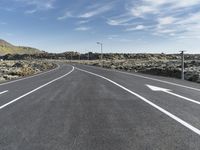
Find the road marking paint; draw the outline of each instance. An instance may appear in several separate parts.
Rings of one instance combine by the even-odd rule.
[[[0,86],[5,85],[12,83],[13,83],[27,79],[28,79],[38,76],[43,75],[48,73],[59,69],[60,67],[59,63],[58,65],[57,63],[57,67],[54,69],[44,72],[40,73],[30,76],[18,79],[11,81],[6,82],[4,83],[0,83]]]
[[[125,72],[117,70],[111,70],[102,68],[98,68],[98,69],[101,69],[107,71],[112,71],[119,72],[120,73],[129,75],[137,77],[146,79],[155,81],[168,84],[176,86],[185,88],[197,91],[200,91],[200,89],[188,86],[182,85],[180,84],[167,81],[166,81],[159,79],[148,77],[145,76],[132,73]],[[88,66],[91,67],[96,68],[98,67],[90,66]]]
[[[200,105],[200,102],[196,100],[194,100],[190,98],[185,97],[174,93],[169,89],[162,88],[150,85],[147,84],[146,86],[148,87],[153,91],[157,91],[158,93],[158,91],[167,93],[168,94],[172,95],[185,100],[188,101],[195,103]]]
[[[0,95],[8,92],[8,90],[4,90],[6,91],[0,92]]]
[[[139,75],[130,73],[119,71],[117,71],[125,74],[127,74],[138,77],[151,80],[160,82],[168,84],[177,86],[189,89],[197,91],[200,91],[200,89],[192,87],[179,84],[175,83],[174,83],[167,81],[162,80],[149,77],[146,77],[142,75]]]
[[[132,91],[121,85],[117,83],[116,82],[109,79],[103,76],[96,74],[92,72],[87,71],[76,67],[77,70],[88,73],[89,74],[96,76],[108,81],[117,86],[128,92],[142,100],[150,105],[160,111],[168,116],[181,124],[195,133],[199,135],[200,135],[200,130],[183,120],[176,116],[159,106],[155,104],[149,100]]]
[[[44,84],[33,90],[32,90],[29,92],[11,101],[1,106],[0,105],[0,110],[13,103],[30,94],[48,85],[58,80],[63,78],[68,75],[74,71],[74,67],[72,65],[72,70],[69,72],[55,79],[50,81],[45,84]]]

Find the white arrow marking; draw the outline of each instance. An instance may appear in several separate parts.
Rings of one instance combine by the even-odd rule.
[[[186,100],[200,105],[200,102],[186,97],[176,94],[170,91],[172,90],[168,89],[167,89],[154,86],[150,85],[145,85],[153,91],[157,91],[164,92],[169,94],[180,98]]]
[[[0,95],[5,93],[9,91],[7,89],[6,91],[0,92]]]
[[[186,122],[180,118],[176,116],[159,106],[153,103],[147,99],[136,93],[117,83],[116,82],[105,77],[98,74],[92,73],[94,72],[89,72],[89,71],[78,68],[76,68],[76,69],[87,73],[98,77],[108,81],[109,82],[117,86],[133,95],[135,95],[137,97],[150,105],[160,111],[168,116],[181,124],[197,134],[200,135],[200,130],[197,128]]]

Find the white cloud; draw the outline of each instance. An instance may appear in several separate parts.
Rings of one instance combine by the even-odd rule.
[[[29,10],[25,11],[25,14],[32,14],[37,12],[37,10],[35,9],[31,10]]]
[[[74,29],[77,31],[87,31],[91,29],[90,27],[78,27]]]
[[[139,25],[135,27],[136,30],[140,30],[145,29],[145,26],[143,25]]]
[[[99,15],[108,11],[111,10],[112,6],[110,5],[107,5],[97,8],[94,10],[89,11],[84,13],[79,16],[81,18],[90,18],[94,16]]]
[[[143,25],[138,25],[135,27],[127,28],[126,31],[130,31],[143,30],[148,28]]]
[[[193,6],[197,4],[199,4],[200,0],[143,0],[144,3],[149,4],[153,6],[157,6],[168,5],[172,5],[169,7],[176,8],[180,8]]]
[[[34,9],[25,11],[25,13],[31,13],[29,14],[34,13],[37,11],[42,11],[52,9],[54,8],[54,2],[57,0],[16,0],[14,1],[19,2],[23,4],[24,5],[26,5],[34,7]]]
[[[173,7],[179,7],[177,8],[183,7],[187,7],[196,5],[200,3],[200,0],[174,0],[174,2],[175,6]]]
[[[129,23],[128,22],[134,19],[131,17],[118,17],[120,18],[107,19],[107,24],[113,26],[123,26],[132,25]]]
[[[76,11],[73,12],[73,16],[71,12],[67,12],[61,16],[58,17],[57,20],[63,20],[71,17],[74,18],[79,19],[76,24],[85,24],[89,22],[90,22],[92,17],[97,16],[106,12],[112,9],[113,5],[112,3],[107,3],[109,4],[97,4],[91,5],[85,8],[85,10],[80,15],[80,11],[76,12]]]
[[[79,20],[77,24],[85,24],[91,21],[89,20],[80,20],[80,22]]]
[[[174,30],[172,29],[166,29],[158,31],[160,33],[167,33],[171,34],[177,31]]]
[[[68,18],[73,17],[71,12],[67,11],[67,13],[66,11],[64,15],[57,18],[57,20],[63,20]]]
[[[123,24],[125,27],[127,32],[128,31],[145,30],[145,31],[150,33],[153,35],[175,36],[186,35],[190,37],[194,37],[195,36],[200,35],[200,22],[197,20],[200,20],[200,10],[199,12],[195,12],[193,8],[200,4],[200,0],[140,0],[136,2],[134,2],[130,1],[129,5],[126,5],[126,11],[127,9],[126,15],[127,13],[129,14],[129,18],[133,17],[132,20],[124,21],[123,20],[128,17],[121,17],[120,20],[115,19],[111,19],[106,22],[110,25],[119,25]],[[134,22],[135,22],[139,25],[132,26],[134,25],[129,25]]]
[[[142,5],[144,6],[139,6],[135,8],[133,8],[130,10],[132,15],[136,17],[144,17],[145,14],[153,13],[157,13],[158,10],[154,7],[150,6]]]
[[[174,23],[177,19],[171,16],[167,16],[167,17],[158,18],[158,23],[161,25],[168,25]]]

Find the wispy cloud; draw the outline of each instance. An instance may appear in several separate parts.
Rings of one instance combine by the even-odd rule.
[[[80,25],[81,24],[85,24],[90,22],[90,20],[81,20],[76,23]]]
[[[158,18],[158,23],[161,25],[166,25],[173,24],[177,19],[171,16],[167,16],[167,17]]]
[[[22,5],[32,6],[33,8],[33,9],[25,11],[25,13],[30,14],[34,13],[38,11],[40,11],[49,10],[54,8],[54,2],[57,0],[16,0],[14,1],[24,4]]]
[[[81,18],[90,18],[104,13],[112,9],[112,4],[106,4],[108,5],[99,6],[99,7],[88,11],[78,16]]]
[[[65,12],[64,14],[58,17],[57,16],[57,20],[64,20],[69,18],[73,18],[78,19],[77,23],[75,24],[84,24],[89,23],[92,19],[93,17],[98,16],[105,13],[109,11],[113,8],[113,3],[98,3],[96,4],[90,5],[86,7],[84,7],[81,11],[79,10],[73,10],[73,13],[70,11]],[[81,12],[83,13],[80,13]]]
[[[57,20],[65,20],[65,19],[73,17],[72,13],[70,11],[66,11],[64,14],[64,15],[58,17]]]
[[[127,28],[126,31],[134,31],[139,30],[137,31],[142,30],[149,28],[143,25],[138,25],[134,27]]]
[[[151,14],[149,13],[154,14],[158,13],[158,11],[155,7],[143,5],[144,6],[139,6],[131,8],[130,11],[131,14],[136,17],[142,17],[140,18],[144,17],[145,14]]]
[[[0,7],[0,10],[4,10],[5,11],[10,12],[14,11],[14,8],[8,7]]]
[[[135,18],[128,16],[123,16],[121,17],[120,15],[119,17],[109,18],[107,20],[107,24],[113,26],[125,26],[132,25],[135,23],[128,23],[134,19]]]
[[[25,14],[33,14],[37,12],[37,9],[33,9],[31,10],[27,10],[26,9]]]
[[[137,31],[144,31],[151,33],[154,35],[175,36],[192,35],[196,35],[196,33],[200,33],[200,22],[197,20],[200,20],[200,11],[198,11],[197,6],[199,9],[200,0],[144,0],[138,0],[137,2],[129,1],[129,3],[125,5],[125,9],[124,14],[121,14],[117,17],[113,17],[107,18],[106,23],[111,26],[124,26],[125,30],[134,32]]]
[[[78,27],[74,29],[77,31],[87,31],[91,29],[90,27]]]

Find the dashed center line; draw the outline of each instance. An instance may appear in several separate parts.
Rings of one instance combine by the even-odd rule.
[[[4,90],[6,91],[0,92],[0,95],[8,92],[8,90]]]

